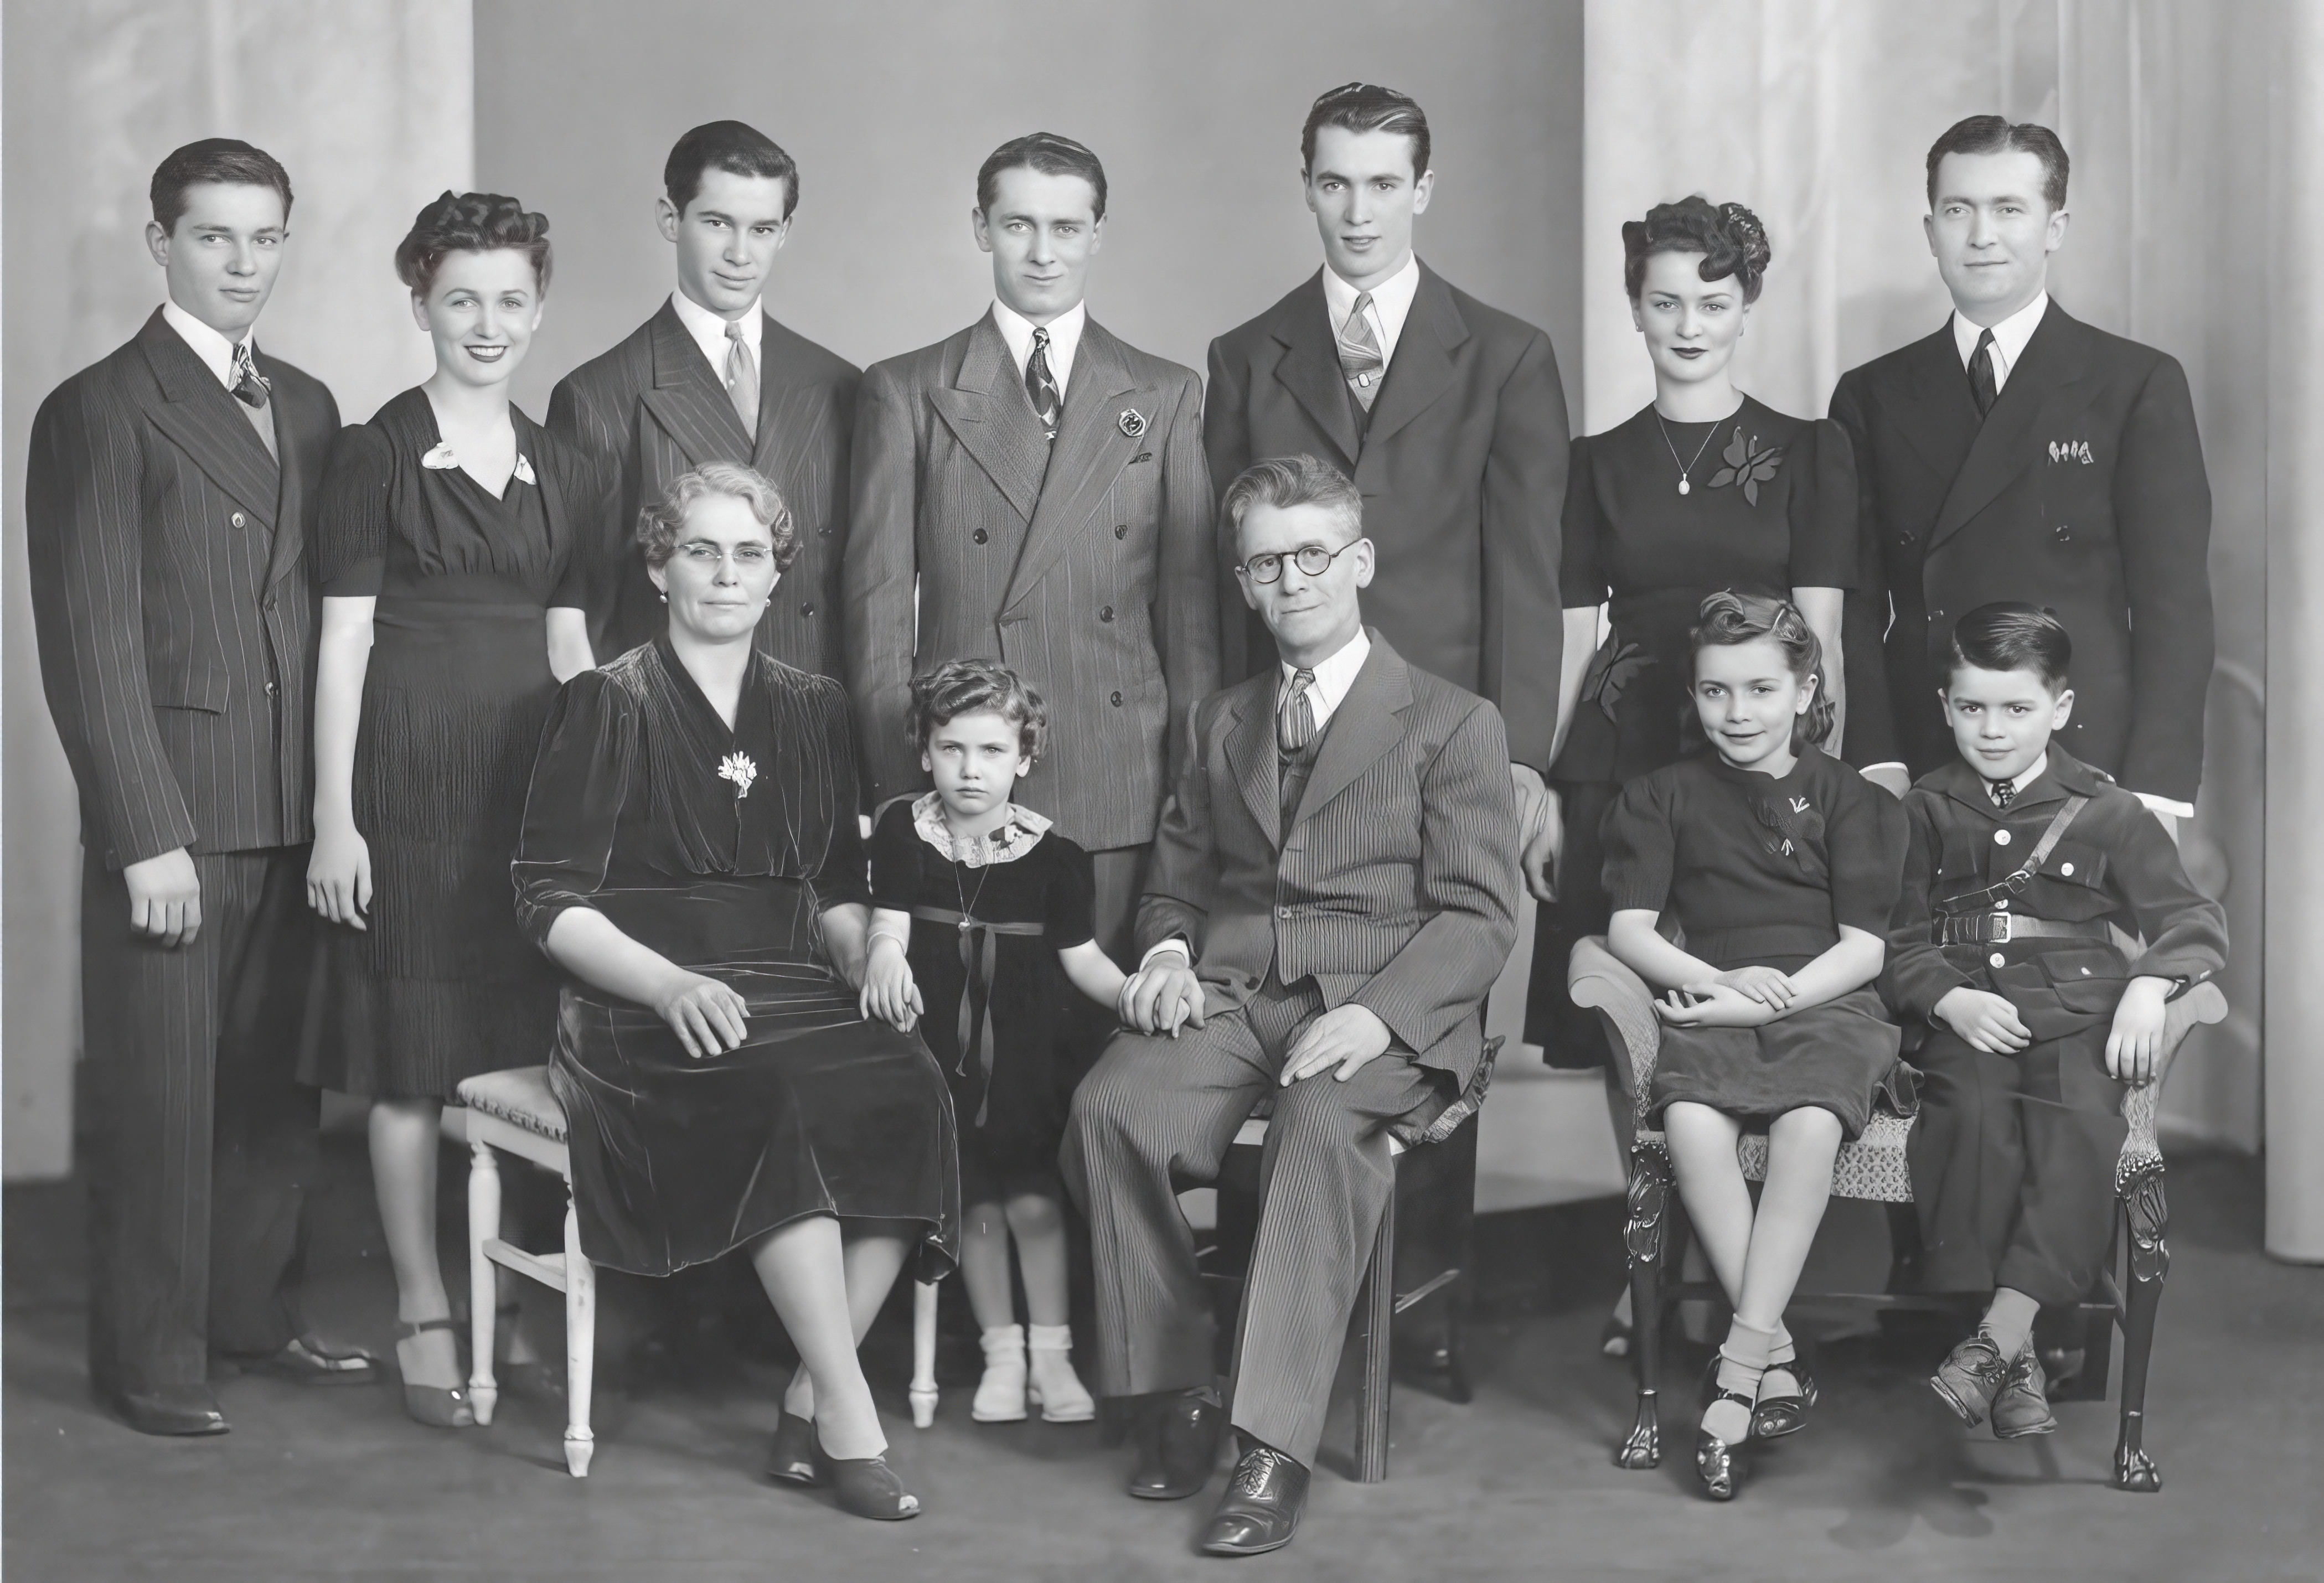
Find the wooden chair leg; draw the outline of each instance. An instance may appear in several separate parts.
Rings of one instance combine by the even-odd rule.
[[[486,1242],[500,1236],[502,1188],[497,1155],[488,1143],[472,1142],[468,1186],[468,1232],[472,1347],[472,1368],[468,1395],[476,1423],[488,1426],[493,1420],[498,1394],[494,1366],[497,1280],[495,1266],[485,1252]]]
[[[1658,1397],[1663,1306],[1660,1287],[1674,1178],[1670,1159],[1659,1142],[1639,1142],[1633,1146],[1625,1236],[1631,1284],[1634,1367],[1637,1380],[1637,1406],[1635,1425],[1614,1454],[1617,1466],[1632,1469],[1656,1468],[1660,1460]]]
[[[2135,1493],[2155,1493],[2163,1486],[2160,1470],[2143,1447],[2144,1406],[2154,1322],[2170,1262],[2166,1240],[2168,1212],[2163,1163],[2157,1158],[2132,1169],[2118,1183],[2117,1192],[2127,1220],[2129,1279],[2123,1298],[2122,1327],[2124,1333],[2120,1433],[2114,1460],[2116,1486]]]
[[[576,1477],[586,1477],[595,1444],[590,1421],[595,1347],[595,1289],[594,1267],[582,1252],[576,1210],[568,1195],[564,1230],[565,1256],[568,1420],[564,1443],[569,1473]]]
[[[935,1376],[935,1361],[938,1311],[938,1287],[932,1282],[918,1282],[914,1294],[913,1371],[908,1388],[908,1397],[914,1425],[922,1430],[931,1427],[939,1394]]]
[[[1359,1311],[1363,1316],[1363,1346],[1358,1394],[1355,1454],[1356,1479],[1368,1484],[1385,1480],[1388,1471],[1397,1210],[1393,1194],[1382,1215],[1359,1300]]]

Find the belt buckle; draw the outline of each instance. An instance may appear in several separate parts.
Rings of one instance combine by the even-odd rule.
[[[1988,943],[2009,943],[2013,937],[2013,913],[2001,910],[1996,910],[1987,915],[1988,930],[1997,926],[1997,933],[1988,932],[1987,940]]]

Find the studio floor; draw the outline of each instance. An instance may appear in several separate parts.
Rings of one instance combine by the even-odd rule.
[[[2172,1164],[2173,1264],[2155,1357],[2148,1440],[2168,1480],[2160,1496],[2131,1496],[2107,1487],[2113,1407],[2068,1404],[2054,1439],[2007,1447],[1960,1431],[1920,1382],[1932,1358],[1926,1336],[1860,1335],[1824,1348],[1825,1403],[1807,1431],[1757,1459],[1740,1500],[1719,1508],[1698,1498],[1687,1464],[1689,1387],[1674,1389],[1663,1469],[1625,1473],[1608,1456],[1631,1412],[1627,1367],[1597,1357],[1595,1333],[1619,1278],[1612,1200],[1486,1217],[1480,1224],[1480,1312],[1469,1330],[1478,1394],[1467,1406],[1399,1389],[1389,1481],[1366,1487],[1345,1477],[1346,1404],[1336,1413],[1302,1534],[1287,1551],[1240,1564],[1202,1560],[1191,1548],[1216,1489],[1183,1505],[1140,1505],[1120,1495],[1127,1453],[1101,1450],[1093,1426],[973,1426],[966,1415],[973,1367],[957,1354],[936,1428],[915,1432],[901,1401],[906,1339],[893,1310],[865,1349],[894,1434],[893,1458],[927,1507],[917,1522],[872,1525],[755,1477],[774,1418],[778,1366],[725,1348],[686,1367],[613,1367],[601,1387],[593,1476],[565,1476],[555,1408],[515,1401],[489,1430],[430,1431],[405,1420],[392,1388],[312,1391],[249,1377],[222,1387],[234,1433],[191,1442],[141,1438],[93,1408],[85,1394],[76,1188],[10,1188],[6,1201],[5,1562],[11,1583],[303,1579],[1103,1579],[1112,1583],[1238,1575],[1288,1578],[2313,1578],[2324,1575],[2318,1459],[2324,1413],[2324,1271],[2273,1265],[2257,1249],[2257,1173],[2247,1161],[2194,1158]],[[386,1351],[392,1301],[357,1138],[328,1139],[331,1178],[309,1288],[318,1330]],[[645,1299],[608,1297],[607,1351],[634,1334]],[[1681,1342],[1671,1361],[1682,1380],[1701,1356]]]

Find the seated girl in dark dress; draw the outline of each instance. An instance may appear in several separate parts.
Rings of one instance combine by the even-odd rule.
[[[656,1276],[744,1247],[803,1363],[787,1397],[769,1475],[801,1484],[834,1482],[841,1505],[858,1515],[900,1519],[919,1509],[884,1462],[885,1438],[854,1350],[915,1242],[929,1279],[951,1265],[960,1219],[952,1104],[941,1072],[917,1040],[859,1014],[857,999],[868,915],[851,715],[839,686],[755,653],[752,635],[792,545],[790,518],[773,485],[749,469],[722,463],[683,476],[640,524],[648,566],[669,609],[668,635],[569,683],[559,695],[540,748],[513,871],[523,926],[568,975],[549,1081],[567,1113],[582,1249],[595,1263]]]
[[[1034,1404],[1047,1422],[1088,1422],[1095,1404],[1072,1367],[1065,1242],[1057,1167],[1073,1067],[1061,1044],[1073,1035],[1072,992],[1111,1008],[1126,976],[1094,941],[1093,865],[1086,851],[1050,829],[1047,819],[1009,800],[1011,788],[1042,754],[1047,718],[1041,698],[1010,671],[984,660],[953,660],[912,683],[912,727],[936,789],[887,808],[872,838],[872,922],[862,1005],[901,1029],[917,1024],[951,1082],[958,1120],[964,1222],[962,1271],[982,1337],[986,1369],[971,1410],[976,1422],[1019,1422]],[[1030,1330],[1017,1325],[1009,1256],[1014,1233]]]
[[[1827,1203],[1837,1146],[1863,1131],[1877,1093],[1903,1087],[1898,1035],[1872,985],[1883,966],[1886,925],[1900,889],[1906,830],[1895,799],[1812,745],[1829,729],[1817,638],[1790,603],[1720,593],[1704,600],[1692,636],[1692,704],[1711,748],[1626,784],[1604,826],[1610,950],[1657,990],[1664,1029],[1649,1100],[1665,1128],[1683,1202],[1735,1311],[1697,1442],[1697,1471],[1715,1500],[1735,1494],[1733,1451],[1751,1434],[1769,1439],[1800,1428],[1816,1387],[1796,1358],[1783,1317]],[[1767,1131],[1770,1160],[1757,1211],[1736,1157],[1738,1135],[1746,1126]],[[1666,921],[1682,934],[1678,944],[1657,928]]]

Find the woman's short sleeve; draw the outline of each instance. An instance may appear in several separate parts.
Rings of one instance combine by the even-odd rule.
[[[920,876],[923,865],[918,849],[923,845],[914,826],[909,800],[899,800],[890,805],[874,829],[870,846],[871,897],[873,907],[906,912],[923,901]]]
[[[1858,490],[1852,450],[1845,431],[1830,419],[1819,419],[1803,431],[1800,443],[1808,452],[1797,486],[1790,492],[1790,586],[1852,589],[1858,585],[1860,556],[1858,530]]]
[[[1052,833],[1043,837],[1042,847],[1055,849],[1048,853],[1048,888],[1044,920],[1047,942],[1053,948],[1063,952],[1094,939],[1094,867],[1089,853],[1074,842]]]
[[[1560,578],[1563,606],[1567,609],[1594,608],[1607,602],[1611,593],[1602,557],[1609,529],[1595,486],[1590,437],[1579,436],[1572,441],[1566,492],[1561,518]]]
[[[1600,832],[1604,854],[1603,884],[1613,911],[1645,910],[1661,914],[1667,907],[1675,863],[1676,781],[1670,768],[1630,779],[1608,811]]]
[[[1910,832],[1902,802],[1845,766],[1833,763],[1835,789],[1829,796],[1835,815],[1827,823],[1826,840],[1834,925],[1859,929],[1886,938],[1901,891]]]
[[[613,502],[618,492],[618,475],[609,460],[579,455],[557,446],[551,452],[561,471],[566,554],[558,582],[548,601],[549,607],[589,610],[596,584],[599,526],[618,510]]]
[[[601,671],[585,671],[563,686],[556,697],[538,750],[512,870],[520,925],[537,944],[544,944],[558,916],[572,907],[590,906],[604,883],[641,748],[641,717],[634,697]]]
[[[321,486],[317,514],[317,575],[322,594],[327,597],[374,597],[380,594],[391,522],[392,452],[387,437],[372,424],[343,428],[334,443]]]

